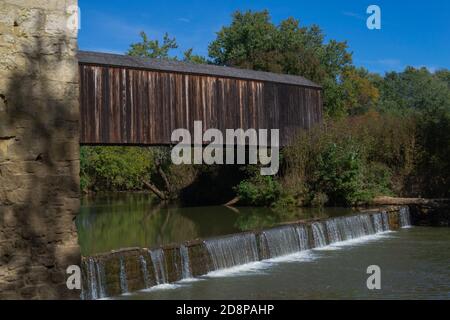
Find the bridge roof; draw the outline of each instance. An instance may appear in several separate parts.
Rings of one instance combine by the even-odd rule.
[[[171,72],[206,75],[253,80],[287,84],[321,89],[321,86],[303,77],[299,76],[258,71],[205,64],[198,64],[176,61],[136,57],[131,56],[97,52],[87,51],[79,51],[77,56],[80,63],[121,67]]]

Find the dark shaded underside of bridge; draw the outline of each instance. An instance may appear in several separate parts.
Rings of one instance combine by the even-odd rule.
[[[280,146],[288,145],[299,130],[309,128],[323,119],[322,87],[302,77],[208,65],[199,65],[174,61],[167,61],[93,52],[80,51],[78,55],[80,78],[80,104],[81,122],[80,143],[86,145],[172,145],[178,143],[170,140],[174,129],[186,128],[193,134],[194,121],[203,121],[203,131],[212,128],[219,129],[225,134],[225,129],[280,129]]]

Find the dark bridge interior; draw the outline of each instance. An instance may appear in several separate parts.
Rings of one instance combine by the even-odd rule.
[[[302,77],[224,67],[140,58],[120,55],[80,51],[78,55],[80,75],[80,101],[81,123],[80,143],[92,145],[170,145],[173,130],[181,128],[189,129],[193,135],[194,121],[203,121],[203,131],[215,127],[223,132],[227,129],[280,129],[280,145],[284,146],[290,143],[299,129],[307,129],[322,120],[322,87]]]

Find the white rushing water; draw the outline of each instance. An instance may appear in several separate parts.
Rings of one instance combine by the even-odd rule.
[[[410,212],[409,207],[402,207],[399,212],[400,222],[400,227],[403,228],[407,228],[411,227],[411,225]]]
[[[122,294],[124,294],[128,293],[128,285],[126,271],[125,267],[125,263],[123,257],[121,257],[120,260],[120,286]]]
[[[374,222],[373,220],[374,225],[375,233],[380,233],[386,230],[384,230],[384,229],[382,213],[376,213],[372,215]]]
[[[150,280],[147,266],[147,262],[145,258],[142,255],[138,258],[140,259],[140,263],[143,276],[144,282],[145,287],[148,288],[150,287]]]
[[[93,258],[89,258],[88,263],[88,274],[90,293],[90,298],[94,300],[98,299],[97,282],[97,281],[95,273],[95,262]]]
[[[165,263],[164,251],[161,249],[157,249],[155,250],[149,250],[149,252],[152,262],[154,270],[155,278],[157,285],[166,284],[167,282],[167,273]]]
[[[267,247],[270,258],[273,258],[286,255],[304,250],[307,246],[307,238],[306,229],[302,226],[284,226],[286,227],[276,228],[264,231],[262,233],[266,240]]]
[[[179,250],[180,250],[181,263],[182,267],[182,279],[188,279],[192,278],[191,269],[190,271],[189,253],[188,249],[185,245],[181,245]]]
[[[299,238],[300,244],[300,251],[308,250],[309,248],[309,242],[308,231],[305,225],[298,225],[300,226],[296,226],[296,231]]]
[[[314,242],[314,246],[317,248],[323,247],[327,245],[325,234],[325,230],[324,226],[322,222],[316,222],[311,225],[312,229]]]
[[[99,293],[99,299],[102,299],[107,297],[107,294],[105,289],[106,287],[105,280],[106,282],[105,276],[105,272],[104,267],[101,261],[97,261],[96,264],[97,273],[97,277]]]
[[[210,271],[223,269],[245,264],[259,260],[256,238],[255,234],[251,233],[239,234],[217,239],[205,240],[204,243],[213,263],[213,270]]]

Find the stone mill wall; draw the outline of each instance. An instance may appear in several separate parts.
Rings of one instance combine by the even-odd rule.
[[[65,271],[68,265],[80,264],[80,256],[74,219],[79,209],[79,139],[78,132],[79,120],[77,44],[77,30],[69,25],[73,14],[70,10],[77,5],[77,0],[0,0],[0,299],[51,299],[55,298],[74,299],[79,298],[80,292],[68,290],[65,285],[66,279]]]

